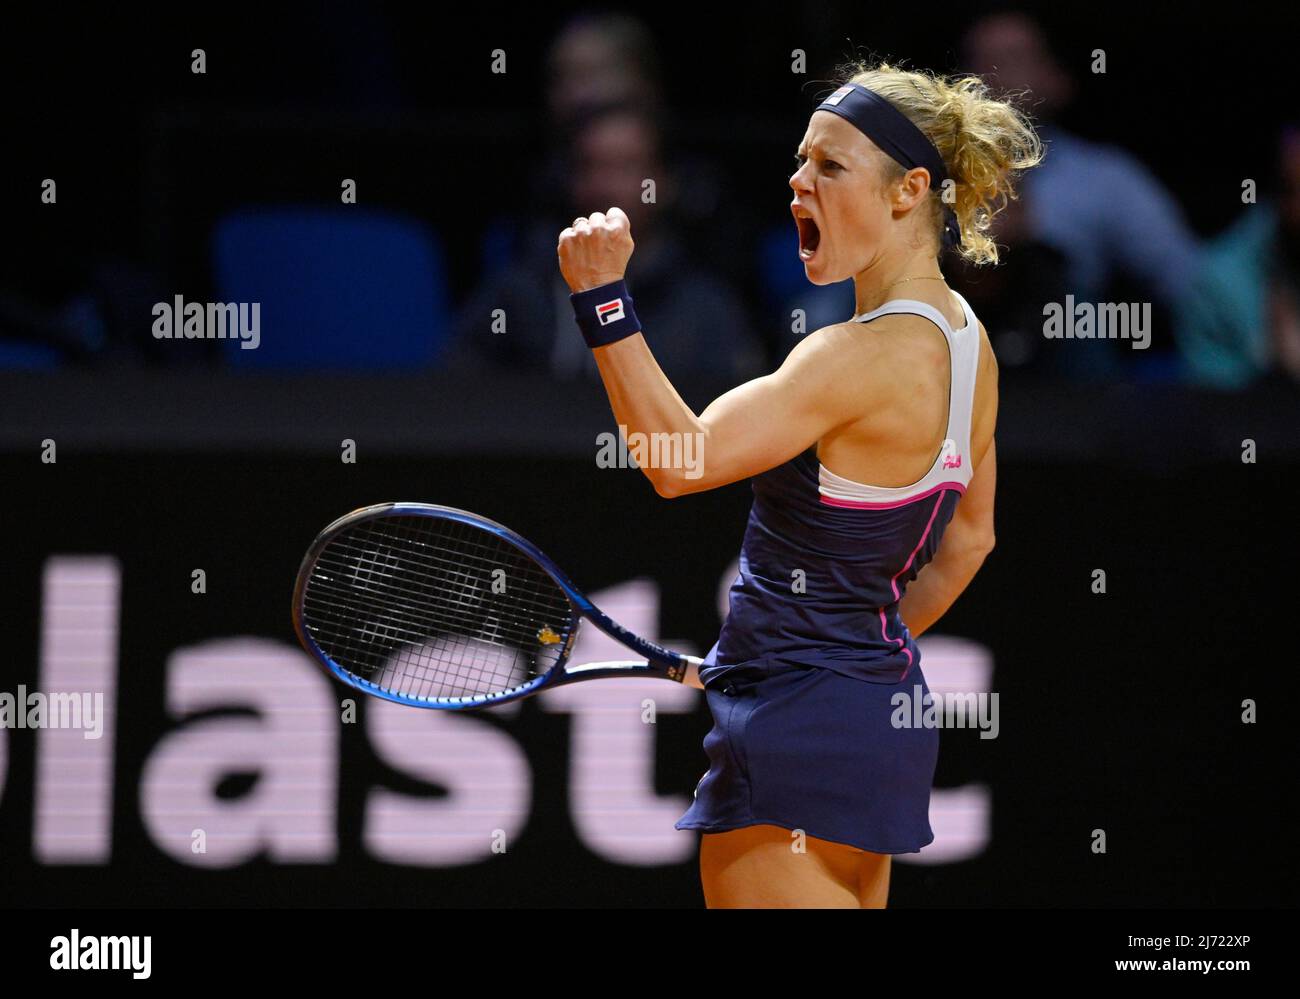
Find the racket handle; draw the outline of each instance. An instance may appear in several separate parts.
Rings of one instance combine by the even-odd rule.
[[[685,686],[688,686],[703,690],[704,686],[699,677],[699,669],[703,662],[702,660],[692,657],[687,657],[688,667],[682,682]]]
[[[616,677],[669,679],[700,690],[704,688],[699,676],[699,669],[704,662],[696,657],[683,655],[670,666],[646,660],[589,662],[574,666],[565,666],[562,676],[551,683],[552,687],[583,680],[611,678]]]

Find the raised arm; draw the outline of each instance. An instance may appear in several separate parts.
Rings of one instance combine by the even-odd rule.
[[[695,434],[696,452],[702,459],[695,468],[643,468],[661,496],[670,497],[711,489],[761,473],[800,454],[834,428],[861,416],[863,397],[869,397],[861,383],[852,397],[843,391],[843,379],[837,379],[833,355],[841,332],[832,326],[814,333],[799,343],[776,372],[742,384],[718,397],[698,417],[681,399],[656,362],[643,336],[639,334],[593,351],[618,425],[629,433]]]
[[[871,386],[858,381],[850,391],[837,366],[836,350],[851,331],[833,326],[815,332],[799,343],[776,372],[753,380],[725,393],[697,415],[685,404],[657,363],[641,332],[593,350],[617,423],[626,434],[693,434],[700,461],[693,467],[641,468],[661,496],[670,497],[711,489],[763,472],[801,453],[833,428],[861,417],[864,400],[872,398]],[[621,280],[632,246],[623,212],[612,208],[608,214],[596,213],[561,234],[558,250],[562,271],[572,291],[580,292]]]

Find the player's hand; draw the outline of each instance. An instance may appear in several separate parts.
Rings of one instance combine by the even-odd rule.
[[[634,246],[630,231],[630,222],[625,213],[617,207],[611,207],[606,213],[597,212],[587,217],[575,219],[574,224],[560,233],[557,250],[561,272],[571,291],[576,294],[623,278]]]

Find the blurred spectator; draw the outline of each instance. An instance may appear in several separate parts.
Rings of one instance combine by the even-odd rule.
[[[1044,305],[1050,302],[1063,302],[1070,291],[1065,254],[1028,232],[1024,198],[1011,201],[994,219],[990,232],[997,243],[1010,248],[995,267],[975,267],[953,254],[945,267],[952,286],[966,297],[989,334],[1004,376],[1013,379],[1021,375],[1034,376],[1061,372],[1063,364],[1071,358],[1046,348],[1050,342],[1043,337]]]
[[[546,103],[550,126],[561,131],[570,128],[586,114],[609,104],[632,104],[657,110],[661,100],[660,73],[653,36],[644,24],[632,16],[618,13],[583,14],[568,22],[552,43],[546,59]]]
[[[1300,382],[1300,125],[1291,125],[1281,132],[1278,153],[1278,195],[1247,207],[1239,219],[1206,245],[1191,290],[1182,305],[1178,327],[1182,348],[1195,381],[1223,388],[1243,388],[1271,371],[1292,382]]]
[[[693,260],[708,260],[712,275],[733,288],[742,298],[741,307],[751,325],[757,296],[752,256],[735,248],[758,246],[757,223],[751,205],[739,203],[726,184],[724,175],[713,160],[671,143],[660,59],[653,32],[637,17],[619,12],[586,12],[565,21],[546,52],[544,90],[546,150],[537,159],[529,180],[528,203],[532,218],[572,218],[569,174],[575,133],[588,119],[611,107],[639,107],[656,122],[660,158],[672,180],[670,192],[661,183],[657,198],[661,212],[671,214],[673,235],[679,244],[691,247]],[[526,250],[530,221],[504,214],[488,221],[483,238],[481,273],[488,277]],[[578,209],[585,214],[596,208]]]
[[[642,21],[626,13],[604,12],[578,15],[563,26],[548,51],[546,95],[549,134],[561,137],[585,114],[613,104],[641,105],[663,120],[666,108],[660,62],[653,33]],[[676,181],[672,213],[683,237],[726,278],[738,287],[753,277],[753,262],[747,254],[734,252],[736,247],[752,247],[758,244],[758,226],[751,207],[730,197],[723,172],[709,159],[679,148],[671,153],[669,166]],[[567,157],[563,145],[551,156],[542,185],[548,190],[564,190],[562,171],[566,169]]]
[[[744,304],[726,282],[714,276],[703,261],[693,256],[676,230],[670,211],[676,185],[663,159],[658,119],[648,107],[634,105],[616,105],[585,111],[573,125],[563,178],[564,204],[551,215],[530,220],[513,259],[494,270],[466,305],[457,323],[457,343],[448,366],[465,369],[486,365],[535,371],[544,366],[557,375],[597,377],[595,364],[574,323],[568,289],[560,274],[555,253],[559,232],[577,216],[618,206],[628,214],[636,247],[628,269],[629,286],[655,356],[671,376],[708,374],[736,381],[749,377],[761,370],[761,353],[747,321]],[[506,332],[492,333],[493,312],[504,310]],[[643,201],[643,181],[655,180],[655,203]]]
[[[1162,314],[1171,315],[1188,287],[1197,262],[1197,242],[1175,200],[1137,160],[1120,148],[1088,141],[1063,129],[1057,119],[1075,95],[1075,82],[1055,56],[1040,25],[1026,12],[1003,12],[977,20],[963,38],[968,68],[1010,98],[1025,97],[1047,151],[1042,164],[1026,175],[1022,184],[1023,219],[1008,235],[1052,247],[1064,260],[1065,288],[1078,303],[1109,301],[1119,287],[1142,295]],[[1067,375],[1110,376],[1122,371],[1120,358],[1142,362],[1127,345],[1105,340],[1078,341],[1051,353]]]
[[[544,70],[545,134],[551,142],[531,176],[530,204],[534,210],[567,210],[566,174],[572,133],[582,119],[603,107],[622,105],[643,107],[653,114],[660,114],[663,107],[660,75],[654,40],[648,27],[631,15],[616,13],[586,13],[573,18],[562,27],[547,51]],[[510,224],[497,219],[497,226]]]

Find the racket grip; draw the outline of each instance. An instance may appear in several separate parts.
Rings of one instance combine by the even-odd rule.
[[[704,686],[699,676],[699,669],[703,662],[691,656],[688,660],[688,667],[685,675],[682,681],[683,685],[692,687],[703,690]]]

